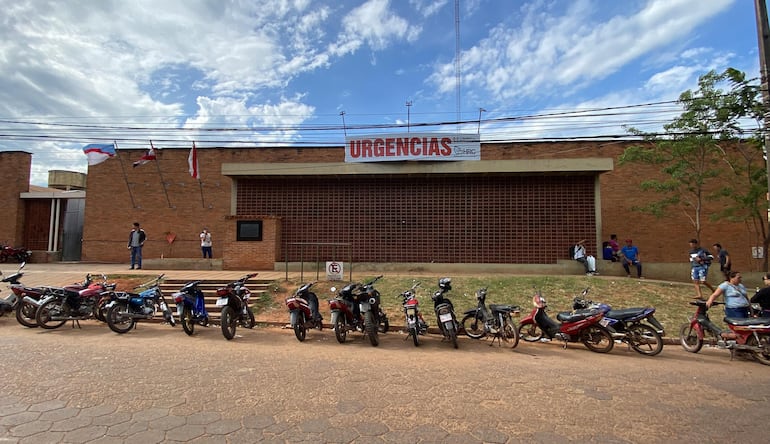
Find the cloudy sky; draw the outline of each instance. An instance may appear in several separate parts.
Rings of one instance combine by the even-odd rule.
[[[50,168],[87,172],[87,160],[81,149],[86,143],[117,141],[119,148],[148,148],[150,139],[160,148],[189,147],[193,139],[201,150],[208,146],[282,144],[343,144],[345,134],[370,134],[419,126],[422,131],[479,131],[482,140],[511,140],[624,134],[623,124],[653,131],[675,111],[671,104],[636,106],[674,100],[708,71],[734,67],[754,77],[759,73],[754,3],[747,0],[459,0],[459,15],[455,14],[455,0],[258,0],[250,1],[198,0],[84,0],[78,1],[0,0],[0,149],[33,152],[32,183],[45,186]],[[456,62],[458,17],[460,64]]]

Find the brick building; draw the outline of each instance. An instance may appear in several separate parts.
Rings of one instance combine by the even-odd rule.
[[[479,160],[452,162],[405,161],[358,163],[346,162],[346,147],[292,147],[198,148],[201,182],[189,177],[187,161],[189,149],[159,149],[156,161],[132,169],[131,164],[144,153],[139,150],[119,150],[117,157],[89,168],[82,250],[83,261],[128,262],[127,239],[132,222],[139,221],[148,234],[144,258],[200,258],[198,234],[205,225],[213,233],[214,255],[228,269],[280,269],[282,262],[341,260],[357,263],[550,264],[567,259],[568,245],[587,238],[589,253],[601,257],[601,242],[615,232],[620,239],[633,238],[645,262],[680,263],[686,261],[687,242],[695,233],[686,215],[673,212],[662,220],[630,210],[648,196],[639,190],[640,181],[658,173],[656,168],[641,165],[619,166],[616,159],[632,141],[583,141],[575,142],[481,143]],[[704,247],[718,241],[731,251],[735,270],[758,271],[762,261],[751,257],[751,248],[762,242],[742,224],[707,221],[714,204],[706,201],[701,239]],[[5,189],[6,199],[19,192]]]
[[[199,148],[200,184],[187,173],[188,149],[162,149],[156,163],[130,168],[131,162],[143,153],[120,150],[119,157],[90,168],[83,250],[84,260],[126,261],[126,237],[133,221],[140,221],[150,237],[145,249],[145,257],[199,257],[198,232],[206,225],[214,234],[214,253],[227,268],[274,267],[275,263],[313,260],[318,253],[322,260],[349,260],[344,245],[298,245],[304,243],[350,244],[354,263],[440,263],[549,264],[566,258],[569,244],[587,238],[589,252],[600,257],[601,242],[616,232],[620,239],[633,238],[647,262],[684,262],[693,230],[685,215],[675,213],[662,220],[630,210],[646,196],[638,189],[642,179],[657,173],[651,166],[617,166],[618,157],[630,142],[540,142],[530,143],[481,144],[480,160],[453,162],[399,162],[345,163],[345,147]],[[751,247],[762,244],[740,224],[704,220],[702,245],[720,242],[731,251],[736,269],[753,270],[761,264],[751,257]],[[238,240],[237,226],[245,221],[262,221],[261,241]]]

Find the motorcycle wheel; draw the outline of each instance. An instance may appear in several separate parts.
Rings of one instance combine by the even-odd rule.
[[[747,341],[747,345],[754,347],[762,347],[763,351],[755,352],[753,354],[757,361],[765,365],[770,365],[770,336],[766,335],[759,335],[759,342],[752,334]]]
[[[412,336],[413,340],[414,346],[419,346],[419,340],[418,336],[419,336],[418,330],[417,328],[414,328],[410,329],[410,335]]]
[[[381,311],[380,316],[380,321],[378,327],[379,334],[380,333],[387,333],[389,330],[389,322],[386,316]]]
[[[256,324],[255,317],[253,311],[249,308],[247,308],[247,313],[245,317],[242,321],[243,328],[244,327],[248,329],[252,329],[254,328]]]
[[[22,325],[29,328],[34,328],[38,327],[36,320],[36,313],[37,307],[33,304],[26,302],[23,300],[19,300],[16,307],[15,313],[17,321]]]
[[[458,346],[457,332],[455,328],[450,328],[449,330],[448,328],[448,333],[450,341],[452,342],[453,348],[457,349],[459,345]]]
[[[519,342],[520,337],[518,330],[515,325],[510,318],[504,318],[503,323],[502,331],[503,337],[512,343],[511,348],[516,348]]]
[[[468,337],[475,339],[480,339],[486,336],[486,332],[484,326],[484,321],[480,314],[472,313],[474,314],[469,314],[464,317],[461,322],[463,330]]]
[[[232,307],[226,306],[221,310],[221,327],[223,335],[227,340],[232,340],[235,336],[237,320],[235,313]]]
[[[191,306],[185,305],[182,308],[182,312],[180,318],[180,322],[182,325],[184,332],[189,336],[193,336],[194,332],[195,323]]]
[[[536,342],[541,340],[543,336],[543,332],[537,324],[534,323],[520,324],[517,330],[520,338],[526,342]]]
[[[5,254],[1,254],[0,257],[0,262],[4,263],[7,262],[8,258],[9,257]]]
[[[631,347],[637,352],[643,355],[650,356],[654,356],[660,353],[663,348],[663,343],[662,339],[656,330],[650,326],[643,324],[636,324],[629,327],[626,336]]]
[[[109,297],[103,297],[98,300],[95,309],[95,315],[96,319],[102,322],[107,322],[107,314],[110,309],[104,306],[111,301]]]
[[[608,353],[614,348],[614,341],[611,334],[607,329],[597,325],[593,325],[581,331],[581,342],[590,350],[597,353]]]
[[[295,311],[290,314],[291,322],[296,338],[302,343],[306,338],[306,332],[305,321],[304,317],[299,313]]]
[[[346,339],[347,331],[344,316],[340,313],[335,313],[332,317],[332,327],[334,331],[336,339],[340,343],[344,343]]]
[[[135,325],[135,321],[128,313],[129,309],[127,304],[119,303],[113,305],[108,311],[106,319],[108,325],[111,330],[117,333],[122,334],[129,332]]]
[[[693,353],[698,353],[701,349],[704,343],[703,339],[698,337],[698,333],[696,329],[692,327],[692,324],[688,323],[682,325],[680,329],[680,342],[685,351]]]
[[[374,322],[374,314],[370,311],[366,313],[365,322],[365,330],[372,346],[379,346],[379,341],[378,336],[379,324]]]
[[[51,320],[51,313],[61,313],[62,309],[62,301],[56,299],[52,299],[39,306],[36,312],[36,321],[39,326],[46,329],[55,329],[60,327],[66,323],[66,320]]]

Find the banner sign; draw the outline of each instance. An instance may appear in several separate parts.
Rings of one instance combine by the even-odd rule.
[[[365,136],[346,136],[345,162],[351,163],[358,162],[409,161],[449,161],[480,160],[480,140],[478,134],[422,133],[408,133],[404,134],[388,134]]]

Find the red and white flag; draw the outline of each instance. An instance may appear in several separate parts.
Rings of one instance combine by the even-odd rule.
[[[188,156],[188,161],[189,173],[195,179],[201,180],[200,179],[199,167],[196,147],[194,141],[192,147]]]
[[[150,141],[150,149],[138,160],[133,163],[133,168],[150,162],[156,160],[156,150]]]

